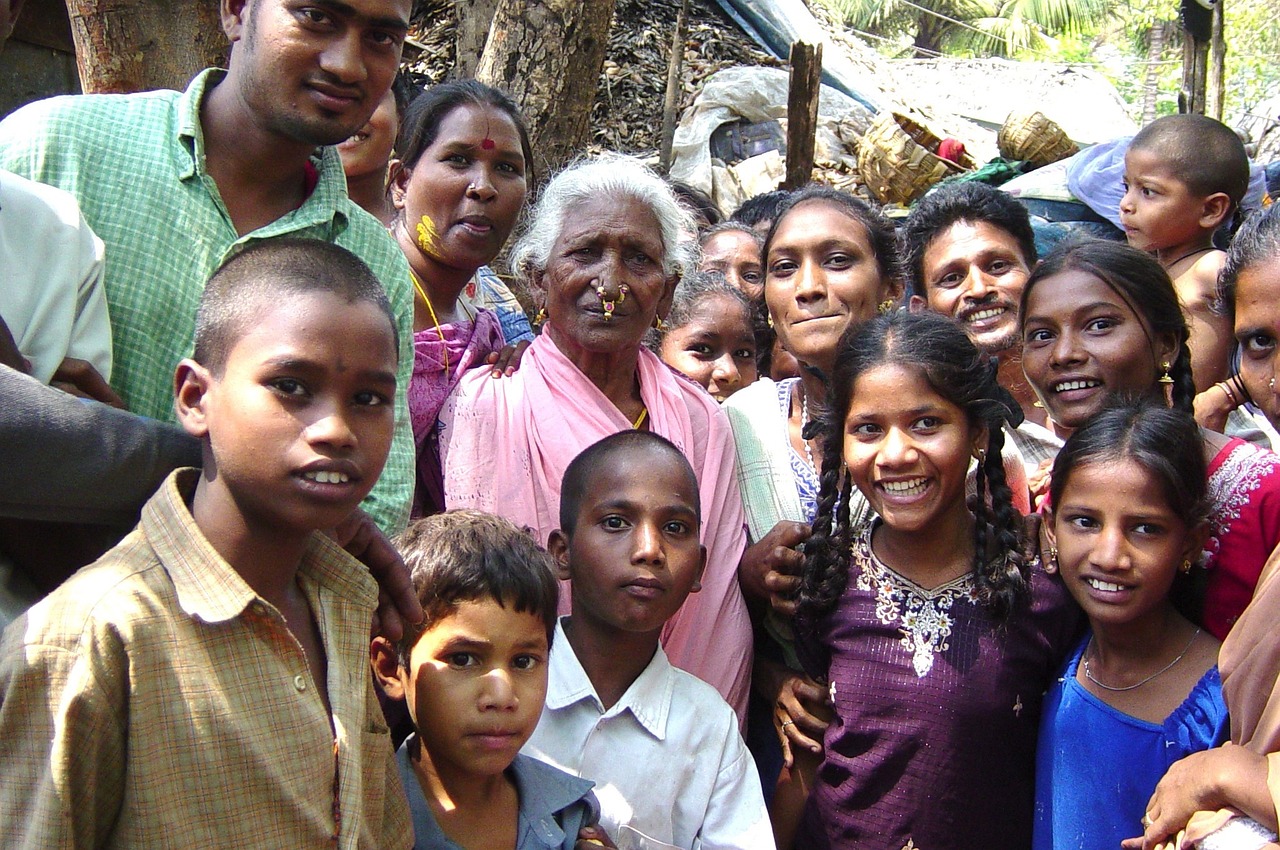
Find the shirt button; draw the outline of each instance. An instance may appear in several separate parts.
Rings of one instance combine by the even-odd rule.
[[[304,692],[307,686],[306,679],[303,675],[300,674],[295,676],[293,681],[296,689],[300,692]]]

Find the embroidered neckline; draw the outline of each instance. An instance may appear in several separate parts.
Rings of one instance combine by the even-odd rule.
[[[965,600],[978,605],[976,582],[971,572],[931,589],[926,589],[900,574],[885,564],[874,554],[871,544],[872,534],[877,523],[866,523],[852,547],[852,562],[858,573],[855,582],[856,589],[876,593],[876,616],[883,625],[897,625],[902,635],[900,643],[912,656],[912,664],[918,678],[922,678],[930,673],[936,655],[947,650],[954,620],[949,611],[956,601]]]

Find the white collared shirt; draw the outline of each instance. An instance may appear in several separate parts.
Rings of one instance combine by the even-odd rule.
[[[774,840],[755,765],[739,733],[736,714],[714,689],[695,677],[672,666],[662,648],[614,706],[606,711],[565,635],[562,623],[558,623],[549,664],[549,683],[546,703],[538,727],[522,751],[593,782],[602,811],[601,824],[621,850],[651,850],[655,848],[773,850]]]

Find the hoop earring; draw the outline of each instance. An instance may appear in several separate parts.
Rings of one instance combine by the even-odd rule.
[[[1174,381],[1170,373],[1171,364],[1167,361],[1166,361],[1161,364],[1163,372],[1158,381],[1161,385],[1170,385],[1174,383]]]
[[[659,332],[663,332],[667,330],[669,326],[660,316],[656,316],[652,327]]]
[[[547,314],[545,308],[540,308],[533,321],[533,324],[540,327],[547,321]]]

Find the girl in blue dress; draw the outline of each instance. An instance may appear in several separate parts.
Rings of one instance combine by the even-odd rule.
[[[1230,731],[1216,664],[1219,642],[1188,619],[1195,595],[1188,580],[1207,533],[1204,453],[1198,429],[1190,416],[1149,400],[1132,402],[1101,412],[1073,433],[1054,463],[1048,519],[1051,552],[1067,588],[1086,613],[1091,627],[1045,699],[1037,755],[1034,849],[1113,848],[1142,829],[1145,803],[1170,765],[1188,754],[1222,744]]]

